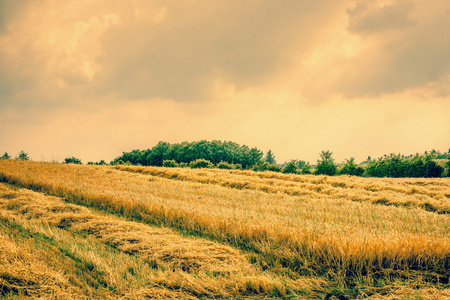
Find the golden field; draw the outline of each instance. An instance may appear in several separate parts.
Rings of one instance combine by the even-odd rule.
[[[450,253],[450,179],[380,179],[343,176],[333,177],[230,170],[193,169],[119,166],[91,166],[7,160],[0,160],[0,181],[6,183],[1,187],[2,237],[10,249],[22,249],[27,266],[34,270],[33,264],[46,264],[48,258],[40,249],[49,243],[50,238],[59,243],[58,250],[65,249],[103,277],[94,284],[85,283],[60,265],[47,264],[49,277],[60,288],[52,290],[50,283],[39,283],[40,273],[35,274],[36,289],[21,294],[32,296],[41,294],[50,297],[68,297],[79,298],[84,296],[134,299],[171,298],[245,298],[344,299],[348,298],[397,299],[449,299]],[[1,273],[0,286],[4,295],[21,293],[20,284],[28,281],[24,279],[7,281],[14,275]],[[0,263],[16,265],[14,260],[4,257]],[[125,275],[130,269],[135,274],[139,269],[139,276]],[[36,288],[43,285],[48,287],[48,291]],[[122,262],[107,258],[118,256]],[[70,245],[84,245],[74,249]]]

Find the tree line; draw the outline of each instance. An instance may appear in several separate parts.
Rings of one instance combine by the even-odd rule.
[[[330,151],[322,151],[316,165],[312,166],[303,160],[292,160],[281,165],[277,164],[275,156],[270,149],[264,156],[262,151],[256,148],[251,148],[227,141],[203,141],[188,143],[187,142],[172,144],[165,142],[160,142],[151,149],[143,150],[134,150],[130,152],[124,152],[110,164],[126,164],[150,166],[208,168],[216,167],[222,169],[248,169],[256,171],[270,171],[297,174],[310,174],[334,176],[339,175],[347,175],[371,177],[424,177],[422,178],[450,176],[450,148],[448,153],[441,153],[434,150],[421,155],[417,154],[408,156],[392,154],[373,160],[369,157],[362,166],[356,163],[354,158],[347,159],[340,164],[335,162]]]
[[[196,142],[185,142],[172,144],[167,142],[160,142],[151,149],[143,150],[134,150],[130,152],[124,152],[111,163],[114,164],[121,164],[129,162],[134,165],[139,164],[145,166],[163,166],[164,161],[172,161],[178,164],[187,165],[197,160],[204,160],[209,162],[213,165],[217,165],[221,163],[225,163],[237,166],[237,168],[248,169],[260,162],[263,156],[263,152],[256,148],[250,148],[246,145],[242,145],[229,141],[209,141],[203,140]]]
[[[368,158],[363,164],[357,164],[354,158],[347,159],[341,163],[336,163],[330,151],[322,151],[316,165],[312,166],[303,160],[293,160],[278,165],[274,154],[270,149],[264,156],[262,151],[256,148],[252,148],[229,141],[209,141],[203,140],[196,142],[187,142],[177,143],[159,142],[153,148],[145,150],[133,150],[125,153],[111,161],[109,165],[118,165],[123,164],[149,166],[207,168],[232,169],[241,169],[259,171],[270,171],[294,174],[309,174],[334,176],[339,175],[348,175],[370,177],[391,177],[395,178],[408,177],[419,177],[423,178],[436,177],[450,177],[450,149],[446,154],[434,150],[420,154],[406,156],[398,154],[391,154],[375,159]],[[64,163],[82,164],[81,160],[74,157],[64,159]],[[29,160],[28,154],[21,150],[15,159],[22,160]],[[99,162],[88,162],[88,164],[103,165],[107,164],[103,159]],[[11,159],[10,155],[6,152],[0,159]]]

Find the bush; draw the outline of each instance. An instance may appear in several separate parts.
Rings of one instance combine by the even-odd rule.
[[[168,167],[170,168],[177,167],[179,166],[175,160],[164,160],[163,163],[163,167]]]
[[[0,159],[10,159],[11,158],[10,154],[9,156],[7,152],[4,153],[4,154]]]
[[[86,164],[89,165],[106,165],[106,162],[103,160],[99,161],[101,162],[94,162],[90,161]],[[113,164],[112,162],[111,165],[118,164],[116,160]],[[128,164],[126,161],[125,164]]]
[[[189,165],[190,168],[210,168],[214,165],[208,160],[202,159],[197,159],[197,160],[190,162]]]
[[[132,164],[128,161],[124,162],[123,160],[119,159],[120,160],[115,160],[110,162],[110,165],[130,165]],[[88,162],[88,164],[95,164],[92,162]]]
[[[305,163],[307,164],[304,164],[301,170],[301,174],[312,174],[312,168],[310,164],[309,163]]]
[[[339,171],[339,175],[345,175],[362,176],[364,172],[364,169],[356,164],[354,161],[354,160],[353,156],[352,158],[346,160],[345,164],[342,167]]]
[[[281,167],[275,164],[269,164],[267,167],[267,169],[268,171],[279,172],[281,171]]]
[[[28,154],[23,151],[20,151],[17,158],[15,159],[22,160],[29,160]]]
[[[320,153],[320,158],[316,167],[315,174],[318,175],[326,175],[333,176],[337,174],[337,167],[332,156],[332,152],[328,151],[322,151],[321,155]]]
[[[448,177],[450,177],[450,156],[449,154],[445,165],[446,167],[447,172],[446,175]]]
[[[434,161],[432,156],[428,155],[424,158],[425,171],[423,175],[425,175],[422,177],[441,177],[445,170],[444,167],[440,166],[436,161]]]
[[[217,168],[222,169],[234,169],[235,167],[235,166],[227,162],[221,161],[217,166]]]
[[[237,163],[235,164],[234,164],[236,169],[241,170],[243,169],[242,165],[238,163]]]
[[[73,157],[69,158],[65,158],[65,159],[64,163],[67,164],[71,163],[74,164],[81,164],[81,160],[77,158]]]
[[[426,153],[423,155],[416,154],[413,158],[406,158],[399,155],[391,154],[370,162],[366,168],[366,175],[372,177],[391,177],[395,178],[404,177],[423,177],[421,178],[440,177],[443,175],[445,168],[441,166],[434,161],[434,156]]]
[[[259,163],[254,165],[252,168],[253,171],[266,171],[269,164],[266,162],[261,162]]]
[[[288,162],[282,171],[282,173],[288,174],[289,173],[293,173],[293,174],[297,173],[298,167],[298,162],[295,160],[290,160],[292,161]]]

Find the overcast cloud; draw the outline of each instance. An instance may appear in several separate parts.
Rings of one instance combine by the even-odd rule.
[[[0,0],[0,123],[0,151],[14,154],[23,149],[34,159],[63,159],[68,156],[77,156],[84,160],[109,160],[130,149],[151,147],[160,140],[175,142],[205,139],[226,139],[275,152],[280,162],[295,158],[316,161],[319,151],[328,149],[334,152],[338,161],[353,156],[360,160],[392,152],[413,153],[433,149],[447,151],[450,146],[450,39],[446,29],[450,27],[450,3],[445,0],[417,1],[330,1],[318,0],[296,1],[182,1],[112,1]]]

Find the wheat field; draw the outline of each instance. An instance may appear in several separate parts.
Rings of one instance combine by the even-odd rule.
[[[19,295],[26,297],[70,298],[177,299],[215,298],[238,299],[246,298],[341,299],[361,298],[384,299],[449,299],[450,255],[450,179],[393,179],[340,176],[287,175],[277,173],[230,170],[117,166],[91,166],[24,161],[0,160],[0,205],[2,249],[1,267],[0,288],[4,298]],[[56,248],[74,261],[73,271],[64,267],[63,258],[49,257],[43,249],[57,244]],[[29,279],[16,276],[11,266],[29,269]],[[24,254],[17,261],[8,257],[16,251]]]

